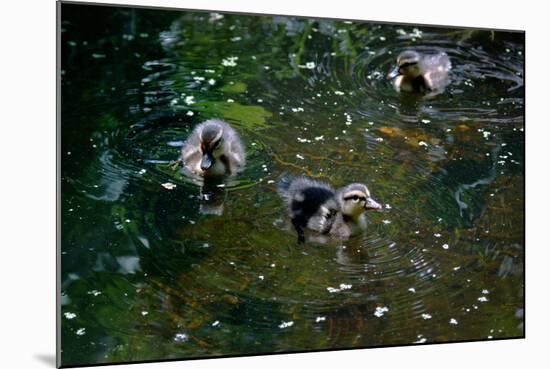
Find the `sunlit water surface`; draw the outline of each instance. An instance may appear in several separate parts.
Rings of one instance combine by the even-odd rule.
[[[156,11],[62,5],[62,276],[62,359],[63,365],[214,356],[518,337],[523,336],[524,190],[524,143],[523,34],[371,24],[355,22]],[[286,210],[275,190],[275,181],[285,174],[304,174],[340,186],[353,182],[366,182],[375,198],[386,205],[382,212],[369,214],[368,232],[347,241],[297,244],[295,234],[286,227]],[[246,143],[248,163],[243,173],[209,193],[170,165],[193,126],[211,117],[231,122]],[[449,85],[444,93],[428,98],[398,95],[385,78],[398,53],[410,47],[429,54],[445,50],[453,64]],[[204,214],[209,205],[223,215]]]

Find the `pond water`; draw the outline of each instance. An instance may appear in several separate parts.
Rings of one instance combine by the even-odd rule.
[[[521,337],[524,333],[524,34],[271,16],[257,17],[63,4],[61,28],[62,65],[61,146],[61,332],[63,365],[203,357]],[[367,183],[374,198],[386,205],[382,212],[368,213],[368,231],[346,241],[297,244],[295,233],[285,227],[287,212],[274,184],[281,176],[302,174],[339,186],[354,182]],[[228,120],[243,138],[247,153],[247,169],[222,187],[217,187],[206,205],[199,185],[171,167],[191,129],[209,117]],[[385,78],[399,52],[411,48],[428,53],[446,51],[453,65],[447,90],[431,98],[398,94]],[[219,215],[207,214],[208,204],[217,208]]]

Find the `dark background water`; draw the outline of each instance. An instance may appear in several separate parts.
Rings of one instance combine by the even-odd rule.
[[[62,4],[61,205],[62,365],[198,357],[518,337],[523,336],[524,190],[524,34],[518,33],[391,25],[271,16],[245,16]],[[344,242],[296,244],[296,235],[285,228],[286,209],[275,191],[275,182],[282,174],[305,174],[338,186],[353,182],[367,182],[374,197],[386,205],[383,212],[370,214],[367,233]],[[221,216],[203,214],[200,186],[168,165],[178,157],[181,144],[196,124],[213,117],[229,121],[247,144],[247,170],[218,190],[213,201],[224,209]],[[399,52],[410,47],[428,53],[447,51],[452,62],[451,82],[445,92],[431,98],[398,95],[385,78]],[[177,185],[171,191],[161,185],[168,182]]]

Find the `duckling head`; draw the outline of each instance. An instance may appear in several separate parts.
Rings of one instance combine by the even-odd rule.
[[[200,133],[200,141],[202,156],[200,167],[202,171],[206,171],[211,168],[223,153],[223,127],[213,122],[205,125]]]
[[[372,198],[369,190],[366,185],[358,183],[353,183],[339,190],[339,201],[342,214],[354,220],[358,219],[366,210],[378,210],[382,208],[381,204]]]
[[[420,54],[414,51],[404,51],[398,55],[397,60],[397,66],[388,74],[387,78],[392,79],[398,76],[399,74],[411,79],[414,79],[422,75],[422,72],[420,68],[419,63],[421,58]]]

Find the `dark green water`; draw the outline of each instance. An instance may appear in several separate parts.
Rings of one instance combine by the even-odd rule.
[[[257,17],[62,5],[61,284],[62,365],[183,358],[519,337],[523,336],[524,194],[524,141],[523,34],[299,19],[291,17]],[[285,228],[286,210],[272,183],[284,174],[304,174],[341,186],[351,182],[366,182],[375,198],[387,205],[382,213],[369,213],[368,232],[344,242],[296,244],[296,235]],[[233,124],[247,145],[247,169],[215,194],[214,203],[224,211],[221,216],[202,214],[200,187],[168,165],[179,156],[180,145],[195,125],[209,118],[221,118]],[[398,95],[385,78],[399,52],[408,48],[429,52],[446,51],[452,60],[451,82],[445,92],[429,99]],[[177,185],[171,191],[161,185],[168,182]]]

